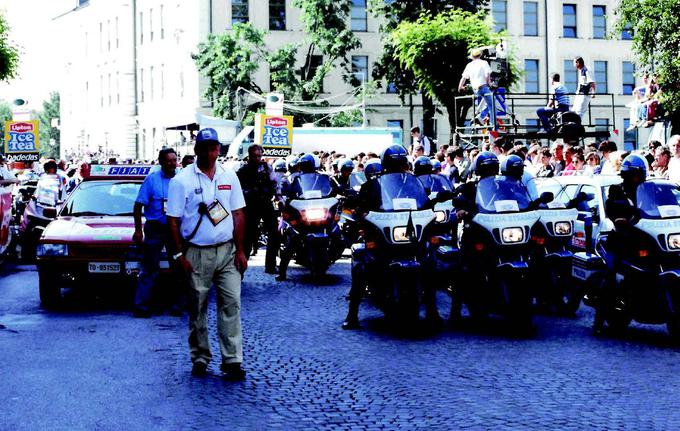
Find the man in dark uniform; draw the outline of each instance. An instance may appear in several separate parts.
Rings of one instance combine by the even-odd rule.
[[[354,169],[354,163],[349,159],[342,159],[338,164],[338,168],[339,172],[331,178],[331,183],[334,190],[334,194],[345,195],[350,188],[350,178],[351,174]]]
[[[237,175],[241,183],[246,203],[246,217],[247,221],[245,245],[245,249],[249,255],[251,250],[256,250],[258,241],[258,230],[260,219],[263,223],[263,226],[267,233],[267,248],[265,260],[265,272],[276,275],[276,257],[279,246],[278,226],[276,214],[272,201],[277,185],[270,166],[262,160],[263,148],[256,144],[250,146],[248,150],[248,162],[238,170]]]
[[[609,219],[613,220],[615,228],[609,234],[603,246],[605,259],[607,266],[607,273],[602,290],[595,300],[596,310],[593,326],[593,332],[597,335],[602,333],[609,307],[615,306],[616,284],[616,269],[619,265],[621,254],[627,250],[630,239],[628,237],[629,228],[638,216],[637,205],[637,187],[644,182],[648,171],[646,160],[641,156],[634,154],[626,157],[622,163],[620,173],[623,182],[619,185],[611,185],[605,205],[605,211]]]

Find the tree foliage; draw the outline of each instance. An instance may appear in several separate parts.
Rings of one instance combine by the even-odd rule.
[[[43,101],[43,108],[39,115],[39,120],[40,150],[41,156],[52,158],[58,158],[60,154],[60,130],[56,127],[52,127],[52,119],[60,119],[60,97],[58,92],[52,92],[48,100]]]
[[[288,44],[274,50],[268,48],[265,43],[267,32],[255,29],[250,23],[234,25],[233,31],[217,36],[209,36],[207,43],[199,45],[199,53],[194,57],[199,69],[210,81],[206,94],[213,102],[213,111],[216,116],[241,120],[248,123],[255,113],[262,111],[262,103],[254,103],[242,107],[244,99],[236,92],[239,87],[259,93],[264,91],[254,82],[254,74],[259,70],[259,66],[265,64],[269,66],[271,90],[283,93],[288,100],[311,101],[317,99],[323,88],[323,80],[331,71],[339,70],[345,81],[358,87],[359,83],[352,75],[349,52],[361,46],[360,41],[348,26],[352,0],[295,0],[293,5],[301,9],[301,20],[306,38],[300,43]],[[336,120],[308,114],[303,115],[296,113],[296,124],[317,120],[326,125],[344,118],[355,118],[351,115],[341,116]],[[298,61],[303,46],[305,50],[302,65]],[[319,65],[314,62],[315,56],[322,56],[323,60]],[[310,106],[328,106],[327,102]],[[239,106],[244,109],[240,112],[236,112]]]
[[[5,122],[12,120],[12,113],[10,104],[4,100],[0,100],[0,141],[3,145],[0,145],[0,152],[4,152],[5,127]]]
[[[394,47],[394,57],[402,68],[412,73],[417,88],[440,101],[447,108],[450,124],[453,130],[457,123],[454,98],[459,95],[457,88],[458,82],[467,63],[469,50],[475,47],[498,44],[504,35],[494,32],[484,12],[473,13],[455,9],[433,16],[423,14],[414,22],[403,22],[392,32],[390,44]],[[513,83],[517,78],[516,68],[511,67],[509,82]]]
[[[12,44],[8,37],[10,28],[4,16],[0,13],[0,80],[7,81],[17,76],[19,64],[19,51],[17,47]]]
[[[630,29],[633,33],[633,48],[638,57],[640,63],[638,69],[655,75],[663,91],[662,101],[665,108],[677,118],[680,111],[680,34],[680,2],[676,0],[621,0],[616,12],[619,17],[615,28],[618,32]]]

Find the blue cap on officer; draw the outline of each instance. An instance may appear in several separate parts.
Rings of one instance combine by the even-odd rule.
[[[204,128],[199,131],[196,138],[196,145],[202,144],[213,143],[220,144],[217,132],[212,128]]]

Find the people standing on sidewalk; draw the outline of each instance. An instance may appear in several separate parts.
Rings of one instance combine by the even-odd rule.
[[[207,309],[211,284],[215,283],[217,303],[217,326],[222,364],[221,369],[225,377],[236,380],[245,379],[245,372],[242,368],[243,354],[240,311],[241,303],[241,280],[247,268],[247,260],[244,243],[245,231],[244,199],[240,183],[236,173],[216,163],[220,148],[217,132],[211,128],[199,130],[194,148],[197,159],[195,163],[182,170],[170,183],[168,198],[167,213],[172,242],[172,258],[186,276],[189,290],[189,341],[193,375],[200,377],[207,375],[207,367],[212,358],[209,342]]]
[[[152,305],[152,293],[154,284],[158,276],[163,248],[170,251],[169,233],[166,214],[166,206],[170,181],[175,175],[177,164],[177,154],[173,148],[165,148],[159,151],[158,160],[161,169],[150,174],[146,177],[140,188],[134,205],[133,214],[135,222],[134,242],[142,247],[143,253],[140,272],[137,285],[133,315],[140,318],[150,317]],[[182,316],[181,295],[179,284],[171,281],[169,298],[172,302],[170,314],[177,316]],[[142,208],[144,212],[145,221],[142,225]]]

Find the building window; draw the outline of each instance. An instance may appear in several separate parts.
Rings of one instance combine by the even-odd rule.
[[[286,28],[286,13],[285,0],[269,0],[269,29],[277,31],[284,31]]]
[[[144,102],[145,98],[145,85],[144,74],[144,70],[142,67],[140,70],[139,80],[140,96],[140,102]]]
[[[598,39],[602,39],[606,38],[606,6],[593,6],[593,38]]]
[[[595,121],[595,131],[602,132],[608,131],[609,127],[609,119],[607,118],[596,118]],[[597,138],[597,141],[601,141],[606,139],[605,138]]]
[[[120,104],[120,79],[119,72],[116,72],[116,103],[119,104]]]
[[[391,128],[397,128],[401,130],[402,131],[401,135],[403,136],[403,120],[387,120],[386,123],[386,127]],[[397,140],[401,137],[400,136],[399,132],[392,132],[393,137],[393,141]]]
[[[627,23],[621,34],[621,39],[624,40],[632,40],[633,38],[634,32],[630,23]]]
[[[539,81],[538,60],[531,59],[527,59],[525,62],[525,93],[539,93]]]
[[[576,93],[578,85],[578,72],[576,68],[573,63],[573,60],[564,60],[564,75],[563,77],[565,86],[570,93]]]
[[[625,95],[632,95],[635,87],[635,67],[634,63],[630,62],[623,62],[622,67],[622,83],[623,81],[622,94]]]
[[[100,22],[99,25],[99,44],[100,54],[103,50],[103,23]]]
[[[116,42],[115,46],[117,50],[119,47],[119,20],[117,16],[115,19],[115,34]]]
[[[493,0],[492,5],[492,15],[496,33],[507,29],[507,0]]]
[[[596,82],[596,86],[597,92],[601,94],[608,93],[607,67],[607,61],[594,61],[594,78]]]
[[[351,15],[351,31],[367,31],[367,19],[366,0],[352,0]]]
[[[398,92],[396,85],[394,82],[389,82],[387,83],[386,92],[388,94],[397,94]]]
[[[150,9],[149,12],[149,26],[150,34],[149,38],[150,42],[152,42],[154,37],[153,16],[153,9]]]
[[[630,119],[624,117],[623,129],[624,127],[624,151],[630,151],[634,150],[637,146],[637,127],[629,131],[628,130],[630,126]]]
[[[576,4],[563,4],[563,37],[568,38],[577,38],[577,27]]]
[[[78,0],[78,6],[80,7],[85,5],[89,3],[90,0]]]
[[[538,3],[534,1],[524,1],[524,36],[538,36]]]
[[[149,86],[150,100],[154,100],[154,66],[150,66],[149,77]]]
[[[144,28],[143,21],[144,23],[143,16],[143,12],[140,12],[139,15],[139,29],[140,41],[140,45],[143,44],[144,40]]]
[[[163,39],[164,39],[164,7],[163,5],[160,5],[159,15],[160,25],[160,38]]]
[[[366,82],[368,78],[368,56],[352,56],[352,73],[355,79],[362,83]]]
[[[248,0],[232,0],[232,25],[239,23],[247,23],[249,20],[249,11]]]
[[[110,20],[107,20],[107,51],[110,52],[111,50],[111,25]]]

